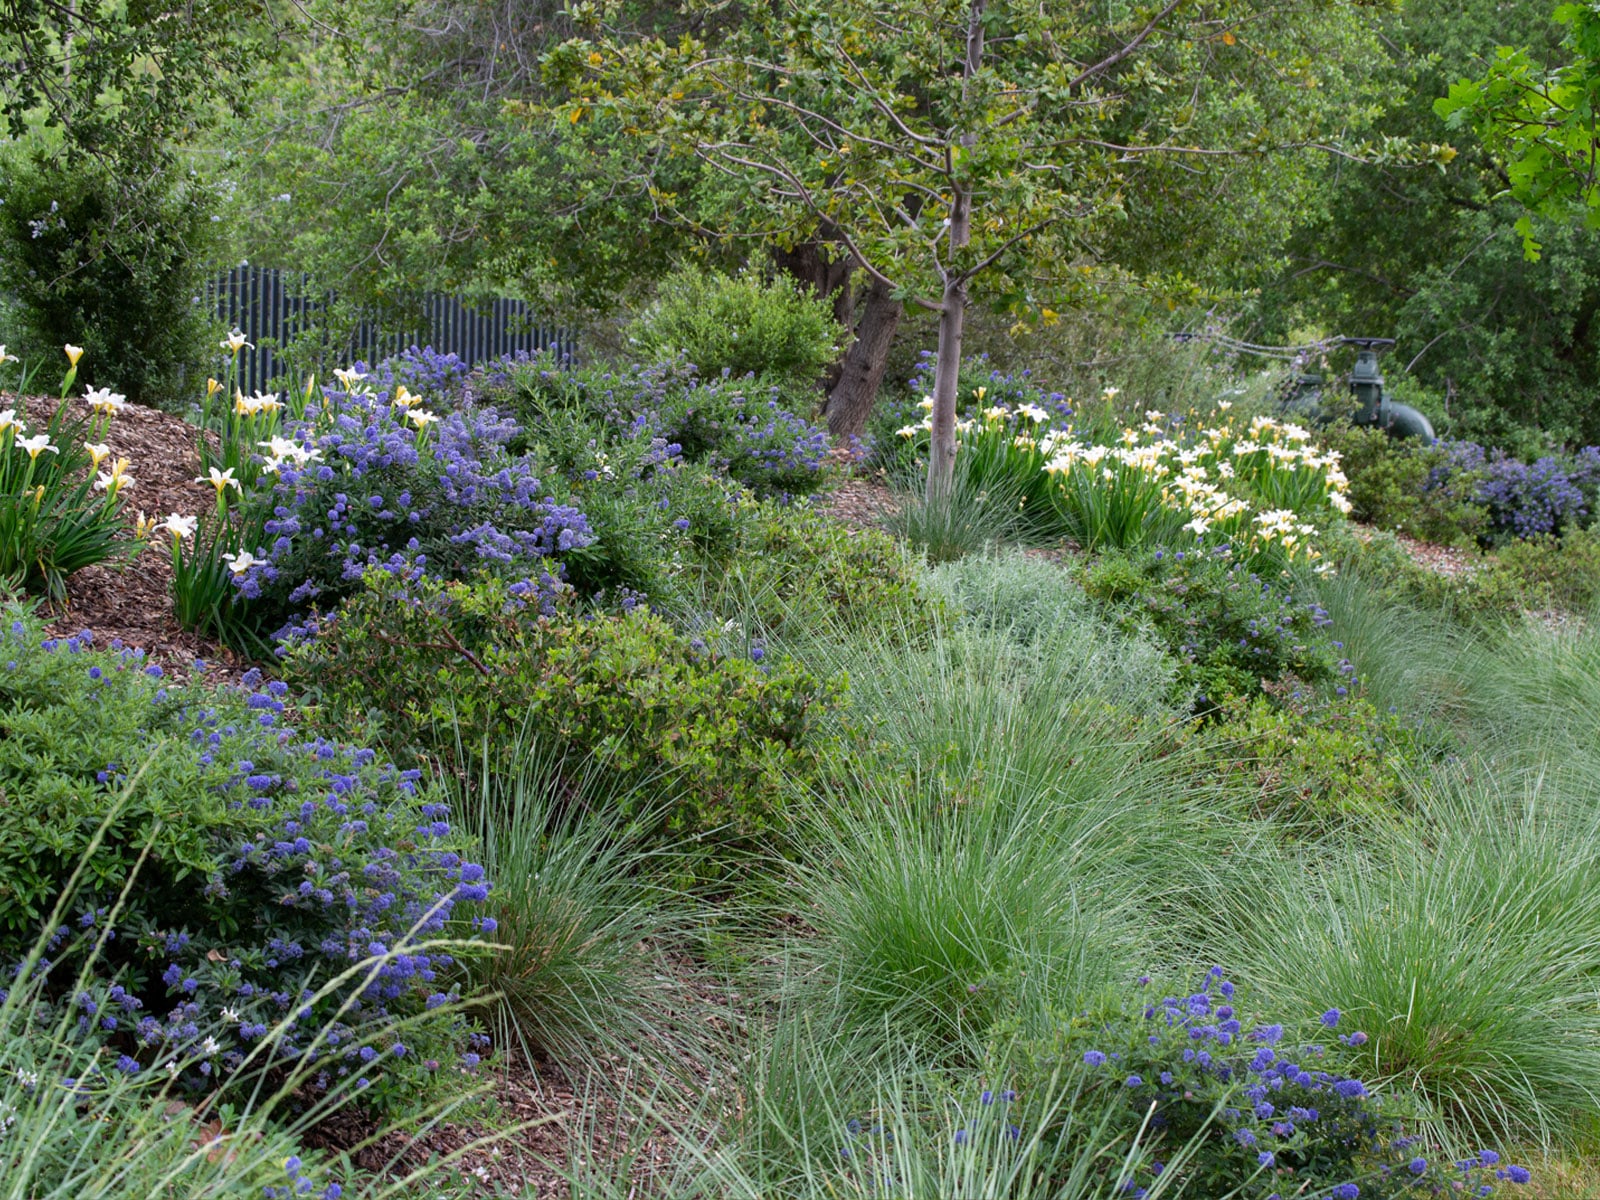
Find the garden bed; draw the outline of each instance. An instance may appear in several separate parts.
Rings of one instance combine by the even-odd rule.
[[[171,561],[165,544],[160,539],[133,560],[87,567],[72,576],[66,605],[48,612],[51,630],[64,637],[89,628],[102,645],[114,640],[144,649],[151,659],[182,678],[197,657],[222,677],[236,676],[247,667],[227,647],[181,628],[173,614]],[[196,427],[182,418],[153,408],[129,405],[112,420],[105,441],[113,457],[128,457],[134,482],[128,493],[130,510],[158,517],[196,512],[211,496],[194,480],[199,471]],[[42,428],[62,402],[53,397],[31,396],[23,402],[30,423]],[[67,400],[70,414],[87,418],[90,409],[80,397]],[[14,407],[18,399],[0,394],[0,407]]]
[[[1506,855],[1434,854],[1421,882],[1352,858],[1352,832],[1373,865],[1468,832],[1429,810],[1417,778],[1448,789],[1462,757],[1543,753],[1557,733],[1524,751],[1495,723],[1534,702],[1500,695],[1568,661],[1500,675],[1481,651],[1551,653],[1502,619],[1515,590],[1494,591],[1458,626],[1449,607],[1496,573],[1465,554],[1352,529],[1338,509],[1343,479],[1306,430],[1225,407],[1197,422],[1151,410],[1091,418],[973,391],[970,496],[1007,520],[932,543],[922,501],[817,450],[819,431],[727,379],[706,384],[677,364],[620,372],[523,363],[475,404],[457,365],[414,353],[282,411],[255,397],[210,414],[223,437],[201,453],[190,425],[161,412],[121,412],[106,439],[133,476],[120,516],[210,513],[128,564],[79,570],[49,633],[15,623],[7,689],[19,794],[38,776],[49,804],[111,804],[141,754],[165,755],[136,796],[164,823],[140,937],[114,943],[161,1022],[103,1034],[111,1071],[148,1085],[168,1055],[197,1121],[263,1050],[299,1104],[380,1084],[339,1115],[290,1128],[257,1122],[330,1171],[329,1151],[391,1178],[421,1168],[466,1187],[556,1197],[580,1169],[604,1196],[660,1188],[716,1148],[715,1194],[766,1196],[774,1170],[824,1192],[867,1182],[860,1173],[967,1170],[950,1152],[979,1138],[1006,1171],[1007,1139],[1154,1189],[1162,1163],[1098,1152],[1055,1121],[1084,1107],[1135,1138],[1146,1088],[1196,1140],[1194,1179],[1305,1190],[1399,1170],[1433,1180],[1521,1179],[1490,1153],[1453,1168],[1401,1155],[1392,1137],[1416,1118],[1434,1148],[1458,1133],[1523,1151],[1580,1090],[1523,1042],[1509,1048],[1543,1083],[1494,1093],[1511,1117],[1461,1102],[1430,1041],[1389,1029],[1392,942],[1352,956],[1323,919],[1334,908],[1380,940],[1422,892],[1459,908],[1460,954],[1501,952],[1500,874],[1568,870]],[[208,561],[256,630],[299,622],[295,644],[257,670],[178,630],[169,590],[172,546]],[[1193,1120],[1249,1073],[1328,1122],[1230,1108],[1219,1130]],[[298,987],[366,956],[379,965],[348,1013]],[[1563,1005],[1561,964],[1525,1006],[1541,1031],[1589,1028]],[[240,688],[176,688],[170,679],[199,657]],[[1416,1077],[1403,1112],[1373,1101],[1364,1082]],[[1234,1015],[1234,983],[1206,963],[1237,958],[1254,1025]],[[482,1092],[435,1125],[407,1106]],[[1129,970],[1176,962],[1160,1001]],[[334,1039],[306,1051],[292,1026],[310,1013]],[[1285,974],[1280,923],[1302,940],[1305,969]],[[461,957],[412,942],[449,928]],[[920,426],[906,425],[889,449],[914,456]],[[784,1150],[815,1136],[830,1142],[821,1159]],[[86,829],[41,804],[40,827]],[[1286,899],[1265,921],[1254,887]],[[155,664],[111,646],[155,646]],[[1498,811],[1474,793],[1460,811]]]

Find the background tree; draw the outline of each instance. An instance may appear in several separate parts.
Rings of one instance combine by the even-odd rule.
[[[1528,210],[1516,223],[1529,259],[1538,259],[1539,251],[1531,214],[1569,220],[1576,210],[1590,229],[1600,229],[1600,0],[1558,5],[1552,19],[1567,30],[1560,47],[1571,61],[1549,70],[1528,49],[1500,46],[1487,72],[1481,78],[1459,80],[1433,108],[1452,128],[1470,124],[1504,167],[1509,195]]]
[[[695,157],[726,179],[724,228],[757,229],[784,248],[818,239],[841,246],[848,262],[895,298],[938,314],[939,336],[928,494],[937,497],[949,487],[955,451],[955,391],[966,308],[975,284],[1015,314],[1043,317],[1066,299],[1128,211],[1123,191],[1133,166],[1160,155],[1211,181],[1220,162],[1286,154],[1300,159],[1347,139],[1352,117],[1317,88],[1331,68],[1303,49],[1320,34],[1357,27],[1343,5],[1288,7],[1242,0],[1205,6],[1121,7],[1072,2],[1032,5],[991,0],[947,0],[931,4],[862,0],[824,4],[721,6],[728,32],[714,44],[691,34],[674,41],[636,36],[615,22],[615,10],[587,3],[572,10],[589,37],[571,41],[546,58],[548,76],[569,91],[565,111],[574,125],[600,113],[678,155]],[[676,198],[656,187],[664,207]]]
[[[528,299],[548,319],[583,326],[592,342],[595,323],[637,302],[680,256],[703,256],[704,244],[693,232],[660,221],[648,195],[629,181],[661,175],[686,196],[696,182],[640,160],[649,149],[603,128],[552,121],[534,125],[506,106],[538,104],[543,94],[537,62],[540,53],[572,33],[557,4],[487,5],[457,0],[383,4],[310,2],[291,28],[284,51],[258,84],[250,119],[223,150],[228,174],[238,183],[233,203],[234,254],[306,271],[311,295],[338,294],[338,308],[323,315],[336,342],[366,314],[395,325],[415,325],[425,291],[446,291],[484,302],[507,295]],[[633,19],[649,25],[654,11],[642,5]]]
[[[77,154],[166,153],[218,113],[217,105],[237,112],[246,93],[239,80],[246,65],[259,65],[270,53],[277,16],[262,0],[151,0],[139,3],[102,0],[67,5],[46,0],[5,0],[0,5],[0,57],[8,69],[0,79],[0,107],[15,139],[38,127],[58,130],[65,145]]]
[[[71,340],[89,349],[80,377],[86,383],[108,383],[138,401],[177,401],[188,367],[197,365],[210,325],[195,300],[211,248],[216,193],[188,153],[198,132],[241,110],[248,89],[240,83],[246,67],[270,62],[276,14],[258,0],[204,0],[59,4],[48,0],[4,0],[0,7],[0,105],[11,136],[0,152],[0,281],[11,304],[12,340],[37,354]]]
[[[1443,136],[1456,155],[1443,170],[1408,170],[1391,164],[1329,159],[1303,197],[1299,219],[1285,246],[1284,264],[1241,258],[1236,284],[1258,294],[1237,309],[1245,335],[1260,342],[1302,341],[1309,334],[1387,335],[1399,340],[1384,367],[1389,380],[1428,412],[1442,433],[1531,450],[1544,441],[1600,441],[1600,412],[1592,402],[1600,375],[1600,236],[1569,211],[1530,217],[1543,250],[1542,262],[1528,263],[1512,224],[1527,213],[1506,192],[1510,179],[1466,121],[1447,127],[1434,112],[1434,100],[1465,72],[1479,70],[1503,42],[1516,42],[1530,63],[1561,62],[1560,28],[1549,21],[1549,0],[1466,0],[1449,6],[1409,0],[1402,8],[1375,14],[1378,49],[1370,62],[1376,79],[1394,99],[1373,125],[1373,136],[1426,141]]]

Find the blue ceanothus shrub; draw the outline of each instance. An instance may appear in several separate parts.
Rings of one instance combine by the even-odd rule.
[[[53,973],[55,990],[77,988],[85,933],[103,938],[89,971],[88,990],[103,990],[102,1028],[125,1071],[168,1070],[181,1063],[174,1086],[197,1093],[225,1087],[248,1058],[253,1069],[310,1062],[312,1092],[342,1083],[366,1091],[375,1106],[418,1095],[434,1080],[474,1065],[470,1032],[453,1009],[455,950],[439,947],[442,938],[474,940],[494,923],[468,911],[489,896],[483,868],[466,857],[441,804],[413,771],[397,770],[371,750],[301,733],[286,721],[286,687],[250,670],[236,686],[171,685],[140,652],[117,644],[98,650],[89,633],[48,639],[36,621],[12,608],[0,635],[0,931],[0,962],[21,964],[45,934],[45,956],[31,971]],[[47,930],[45,923],[81,861],[86,866],[65,924]],[[104,824],[103,840],[91,856],[85,852]],[[405,1041],[390,1032],[404,1021]]]

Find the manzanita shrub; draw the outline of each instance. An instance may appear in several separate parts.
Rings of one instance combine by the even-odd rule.
[[[253,1064],[318,1064],[308,1083],[312,1094],[351,1080],[373,1107],[402,1107],[473,1060],[468,1031],[446,1006],[455,997],[452,954],[429,944],[445,936],[472,939],[486,924],[457,910],[486,898],[488,885],[415,770],[400,770],[366,749],[304,734],[286,722],[286,685],[249,672],[238,687],[172,686],[138,651],[115,644],[98,650],[90,633],[47,639],[35,620],[12,608],[0,635],[0,963],[22,962],[102,824],[110,822],[81,882],[71,921],[49,931],[44,972],[58,966],[69,981],[79,966],[68,959],[79,933],[104,933],[88,991],[106,993],[99,1020],[125,1059],[126,1071],[169,1070],[179,1088],[199,1094],[225,1088],[268,1033],[287,1022]],[[404,1019],[406,1040],[384,1034]]]
[[[534,742],[562,747],[570,760],[618,779],[633,808],[620,816],[649,823],[640,833],[699,839],[706,847],[770,849],[783,835],[793,789],[817,785],[844,751],[827,718],[841,701],[841,684],[819,678],[799,663],[767,654],[759,641],[723,646],[712,637],[684,634],[640,605],[618,614],[540,613],[532,593],[493,577],[449,585],[419,574],[370,571],[365,589],[287,654],[284,672],[317,701],[319,719],[328,726],[369,728],[397,753],[419,754],[450,772],[470,776],[484,761],[503,770],[518,746]]]
[[[1115,1133],[1141,1146],[1130,1165],[1119,1165],[1118,1192],[1136,1198],[1154,1190],[1180,1147],[1186,1151],[1160,1191],[1183,1196],[1236,1196],[1259,1200],[1292,1196],[1330,1200],[1395,1200],[1402,1197],[1491,1196],[1505,1183],[1527,1184],[1531,1174],[1487,1149],[1467,1159],[1441,1159],[1407,1130],[1406,1113],[1373,1093],[1359,1077],[1368,1034],[1346,1028],[1336,1008],[1304,1022],[1317,1032],[1310,1041],[1295,1040],[1291,1026],[1254,1015],[1220,966],[1211,968],[1192,993],[1155,998],[1145,977],[1137,994],[1109,997],[1081,1011],[1061,1015],[1049,1036],[1025,1044],[1005,1098],[1019,1132],[1028,1132],[1028,1100],[1055,1072],[1087,1066],[1098,1080],[1081,1098],[1089,1105],[1113,1095],[1122,1101]]]
[[[1198,752],[1194,771],[1196,787],[1212,789],[1253,816],[1271,816],[1295,836],[1326,836],[1357,829],[1367,831],[1403,820],[1411,807],[1408,783],[1422,770],[1443,758],[1448,749],[1437,735],[1393,711],[1382,713],[1363,695],[1321,696],[1308,689],[1289,686],[1276,688],[1277,695],[1232,700],[1191,743]]]
[[[831,629],[855,636],[874,636],[897,640],[914,640],[931,633],[940,605],[924,592],[915,558],[889,535],[873,530],[854,530],[805,504],[781,505],[767,504],[741,506],[736,540],[722,579],[745,616],[771,636]],[[695,616],[716,619],[714,612]]]

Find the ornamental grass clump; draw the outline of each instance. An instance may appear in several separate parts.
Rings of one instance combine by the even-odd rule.
[[[113,1026],[119,1051],[141,1070],[179,1061],[172,1086],[195,1096],[233,1088],[246,1063],[265,1070],[315,1063],[308,1087],[318,1095],[349,1079],[372,1107],[404,1107],[475,1060],[467,1029],[452,1011],[458,949],[439,940],[469,941],[492,924],[461,911],[488,897],[486,873],[464,855],[443,803],[411,772],[380,762],[372,751],[301,733],[286,723],[286,686],[247,672],[238,688],[173,687],[136,651],[116,644],[99,651],[89,634],[44,639],[36,622],[12,609],[0,640],[0,790],[12,799],[0,839],[0,962],[21,962],[44,931],[42,971],[78,972],[77,941],[86,930],[99,934],[91,982],[121,990]],[[103,822],[68,920],[49,925],[52,908]],[[380,1036],[397,1022],[416,1017],[406,1040]],[[139,883],[119,904],[118,897],[135,872]],[[372,960],[373,971],[350,975],[351,966]]]
[[[676,1020],[661,986],[669,950],[692,927],[687,903],[663,883],[681,856],[671,845],[651,846],[637,835],[652,823],[642,818],[631,831],[626,814],[648,808],[663,780],[642,773],[619,784],[597,757],[565,752],[555,739],[517,735],[507,753],[492,753],[487,743],[458,750],[469,774],[443,776],[455,819],[470,832],[496,885],[484,907],[495,921],[500,953],[474,958],[467,966],[475,995],[488,996],[495,1043],[506,1049],[555,1058],[566,1072],[602,1065],[612,1054],[678,1065],[683,1051],[704,1039],[689,1022]]]
[[[1417,794],[1418,815],[1406,828],[1370,838],[1362,853],[1345,852],[1334,865],[1287,850],[1254,862],[1251,895],[1221,879],[1210,912],[1215,945],[1227,945],[1256,985],[1293,1011],[1319,1003],[1335,1003],[1370,1035],[1357,1056],[1363,1077],[1396,1093],[1416,1096],[1429,1133],[1456,1152],[1492,1138],[1550,1147],[1571,1146],[1585,1135],[1600,1097],[1600,1016],[1595,1012],[1593,979],[1600,968],[1600,901],[1591,885],[1598,851],[1587,801],[1530,783],[1528,792],[1502,792],[1479,777]],[[1272,896],[1270,919],[1262,920],[1261,894]]]
[[[1051,828],[1044,798],[1015,810],[993,801],[957,805],[930,786],[913,795],[871,795],[835,814],[826,814],[802,888],[809,901],[802,914],[817,936],[796,952],[814,965],[828,989],[826,1025],[866,1037],[888,1033],[952,1063],[974,1063],[997,1021],[1032,1018],[1058,996],[1077,994],[1116,969],[1135,925],[1131,902],[1100,895],[1077,857],[1083,847],[1062,818]],[[1078,817],[1114,821],[1117,804],[1113,801]]]
[[[1107,627],[1089,615],[1033,633],[978,623],[956,610],[922,647],[884,639],[845,649],[829,664],[849,673],[853,709],[898,757],[890,771],[862,777],[830,803],[816,806],[803,885],[805,922],[817,932],[796,949],[830,985],[828,1024],[872,1036],[890,1027],[901,1037],[971,1060],[996,1022],[1038,1014],[1055,999],[1094,986],[1144,943],[1147,912],[1184,887],[1173,867],[1211,844],[1213,825],[1189,829],[1180,796],[1164,787],[1154,749],[1177,715],[1168,700],[1173,665],[1154,645]]]
[[[713,1152],[680,1164],[665,1195],[780,1196],[817,1200],[827,1197],[973,1197],[988,1200],[1076,1200],[1132,1194],[1132,1175],[1144,1154],[1144,1131],[1119,1125],[1120,1098],[1092,1090],[1094,1072],[1080,1064],[1039,1082],[1025,1099],[1011,1086],[1009,1064],[1003,1062],[954,1068],[898,1043],[876,1053],[791,1009],[780,1016],[775,1031],[758,1041],[745,1074],[741,1105]],[[1176,1194],[1158,1181],[1146,1198]],[[1187,1155],[1175,1147],[1172,1160],[1181,1166]]]

